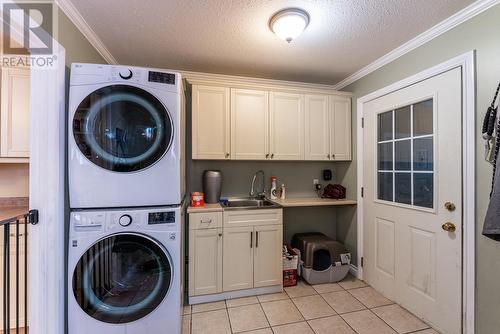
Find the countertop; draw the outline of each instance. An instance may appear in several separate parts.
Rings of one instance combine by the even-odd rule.
[[[9,197],[7,198],[0,198],[0,224],[4,223],[8,221],[19,219],[24,217],[24,215],[28,213],[29,209],[29,202],[28,198],[24,197]]]
[[[340,199],[339,200],[333,199],[321,198],[315,197],[317,198],[288,198],[283,200],[279,199],[273,200],[272,201],[284,207],[303,207],[324,206],[330,206],[351,205],[355,205],[358,203],[354,200]]]
[[[10,207],[6,206],[7,207],[0,207],[0,224],[6,223],[8,221],[19,219],[24,217],[24,215],[28,213],[30,207],[26,206],[14,206]]]
[[[205,204],[204,206],[200,207],[195,207],[189,206],[187,210],[187,213],[193,213],[212,212],[222,212],[223,210],[222,206],[218,203],[214,204]]]
[[[269,200],[284,207],[282,208],[293,207],[304,207],[327,206],[355,205],[358,203],[354,200],[342,199],[338,200],[334,199],[317,198],[290,198],[283,200],[279,199],[273,200]],[[189,206],[187,210],[188,213],[216,212],[220,212],[224,211],[223,207],[219,204],[206,204],[202,207],[193,207]]]

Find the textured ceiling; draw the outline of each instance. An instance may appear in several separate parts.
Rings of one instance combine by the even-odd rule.
[[[470,4],[473,0],[289,0],[114,0],[70,0],[120,64],[124,64],[257,77],[334,84]],[[311,16],[310,25],[300,37],[289,44],[277,38],[268,28],[268,19],[277,11],[287,7],[299,7],[305,9]]]

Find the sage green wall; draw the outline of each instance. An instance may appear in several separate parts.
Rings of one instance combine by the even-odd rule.
[[[86,38],[61,10],[58,10],[58,30],[56,38],[60,44],[66,49],[65,61],[68,68],[72,62],[77,62],[100,63],[105,64],[106,62],[93,46],[89,42]]]
[[[488,203],[492,169],[483,159],[483,142],[481,138],[482,118],[486,109],[490,102],[500,78],[500,4],[490,9],[409,53],[345,88],[345,90],[354,93],[353,104],[353,124],[356,124],[356,99],[369,93],[461,54],[471,50],[476,50],[476,135],[475,139],[476,153],[475,165],[476,169],[476,201],[475,206],[476,214],[476,333],[481,334],[499,333],[500,324],[500,290],[498,286],[500,279],[500,242],[493,241],[481,235],[481,229]],[[355,214],[350,225],[338,225],[337,232],[340,238],[346,240],[348,245],[353,249],[356,245],[356,229]],[[357,186],[356,181],[356,160],[348,168],[342,182],[348,184],[352,190]],[[352,138],[356,138],[356,133],[354,129]],[[354,157],[356,157],[356,148],[354,144]]]
[[[223,176],[222,191],[222,197],[249,196],[249,192],[253,174],[259,170],[264,170],[266,179],[266,190],[269,195],[270,181],[270,176],[277,176],[279,185],[285,184],[287,197],[316,197],[312,184],[313,179],[319,179],[322,184],[327,184],[322,179],[322,169],[331,169],[333,173],[333,179],[331,183],[337,182],[343,178],[349,162],[310,162],[272,161],[224,161],[192,160],[191,123],[191,87],[188,85],[186,93],[186,164],[187,192],[202,191],[202,175],[204,170],[211,169],[220,170]],[[337,219],[338,213],[350,209],[331,207],[313,207],[311,208],[290,208],[284,209],[284,241],[289,243],[294,233],[317,231],[336,239],[336,225],[344,222]],[[260,176],[257,182],[260,190]],[[345,222],[350,223],[350,219]]]

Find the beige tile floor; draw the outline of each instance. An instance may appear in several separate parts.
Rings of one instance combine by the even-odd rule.
[[[311,286],[301,281],[297,286],[285,288],[285,292],[253,297],[248,297],[191,306],[185,306],[183,318],[183,334],[231,334],[235,333],[254,334],[391,334],[438,334],[433,329],[406,310],[381,295],[362,281],[356,279],[349,275],[343,282],[324,284]]]

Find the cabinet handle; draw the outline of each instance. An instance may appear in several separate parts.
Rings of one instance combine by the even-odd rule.
[[[259,241],[258,235],[259,237],[258,231],[256,231],[256,248],[258,248],[258,239]]]
[[[271,154],[271,159],[275,158],[274,157],[274,154],[275,153]]]
[[[202,219],[199,221],[203,224],[208,224],[212,223],[212,219],[205,220],[205,221]]]
[[[332,159],[335,159],[335,154],[332,154]]]
[[[230,154],[228,153],[226,153],[225,156],[227,158],[229,158]]]
[[[16,234],[14,233],[10,233],[9,236],[12,237],[16,237]],[[21,237],[25,234],[21,233],[17,236]]]
[[[330,159],[330,154],[329,155],[328,153],[327,158]]]
[[[253,232],[250,232],[250,248],[253,248]]]
[[[221,237],[224,235],[221,233],[219,233],[218,236]]]
[[[269,154],[266,154],[265,158],[266,157],[267,160],[269,158]]]

